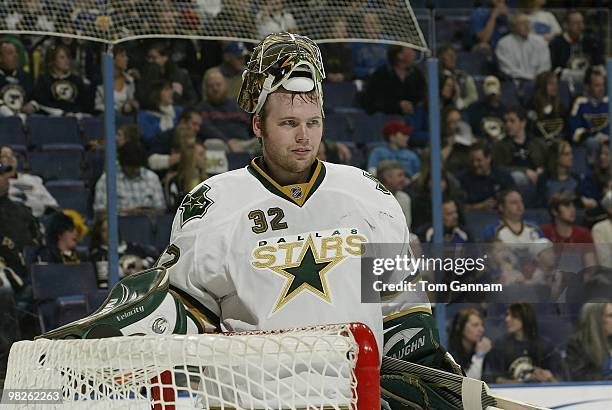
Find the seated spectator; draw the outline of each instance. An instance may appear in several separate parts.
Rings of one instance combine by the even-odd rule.
[[[424,101],[426,89],[426,81],[424,75],[416,65],[416,52],[412,49],[399,46],[390,46],[387,53],[388,64],[380,67],[369,77],[363,95],[364,107],[368,113],[382,112],[388,114],[395,114],[410,115],[414,114],[416,105]]]
[[[31,114],[38,110],[38,104],[32,99],[33,89],[33,81],[30,73],[25,72],[21,66],[17,48],[12,42],[6,41],[0,41],[0,116],[9,116]]]
[[[226,142],[231,150],[237,152],[242,152],[247,151],[258,145],[256,141],[250,138],[249,132],[250,120],[249,116],[240,108],[235,100],[231,99],[228,95],[227,81],[220,71],[211,69],[207,71],[204,80],[206,84],[207,100],[199,104],[195,111],[200,112],[202,119],[202,123],[199,134],[202,139],[209,139],[213,138],[222,140]]]
[[[317,154],[317,158],[322,161],[341,164],[351,164],[352,153],[349,147],[343,143],[324,140],[319,144],[319,149]]]
[[[601,202],[602,207],[607,211],[608,218],[595,224],[592,229],[592,236],[597,252],[598,259],[600,264],[609,268],[612,268],[612,190],[609,190],[604,197]]]
[[[122,238],[120,230],[117,249],[119,262],[119,277],[122,278],[128,275],[153,267],[158,254],[153,247],[140,245],[135,243],[128,243]],[[90,252],[90,259],[94,264],[99,288],[108,288],[108,223],[106,214],[99,214],[96,219],[91,233]]]
[[[584,179],[582,193],[587,198],[591,198],[597,201],[601,200],[604,192],[608,190],[612,189],[612,175],[610,172],[609,151],[609,147],[608,143],[600,143],[595,157],[596,159],[590,167],[590,169]]]
[[[240,38],[253,38],[257,35],[252,10],[248,7],[244,7],[244,4],[242,0],[224,0],[222,10],[213,18],[211,25],[212,27],[211,32],[222,32],[232,26],[232,33],[235,33],[234,36]],[[240,24],[236,24],[236,22],[240,22]]]
[[[27,206],[35,217],[41,217],[48,209],[55,209],[59,206],[57,202],[44,186],[41,178],[34,175],[21,172],[17,172],[18,166],[18,160],[12,149],[8,146],[0,146],[0,163],[12,169],[8,173],[10,186],[9,191],[9,198],[15,202],[20,202]]]
[[[474,10],[470,19],[470,27],[474,42],[473,51],[492,53],[500,39],[509,32],[509,21],[508,23],[509,10],[505,0],[488,0],[482,5]]]
[[[501,72],[512,79],[527,80],[534,80],[539,73],[550,70],[551,66],[550,57],[550,53],[547,43],[540,37],[530,32],[528,15],[522,14],[518,14],[512,18],[512,33],[505,36],[498,42],[495,52]]]
[[[507,383],[540,383],[555,382],[561,378],[561,357],[549,343],[539,336],[535,312],[532,306],[526,303],[514,303],[509,306],[505,317],[506,335],[494,343],[493,347],[486,357],[484,368],[484,378],[486,382],[502,384]]]
[[[578,199],[578,204],[587,208],[593,208],[597,206],[597,202],[594,199],[583,197],[581,191],[580,177],[573,173],[573,154],[571,146],[567,141],[553,141],[549,147],[547,166],[546,171],[539,176],[537,186],[537,198],[539,202],[538,207],[545,207],[554,194],[561,192],[570,194]]]
[[[76,250],[77,243],[79,239],[77,229],[73,221],[68,215],[58,212],[53,215],[50,220],[46,230],[46,246],[38,252],[38,261],[54,264],[77,264],[81,262]]]
[[[605,53],[604,48],[604,43],[597,36],[590,33],[585,33],[584,17],[580,11],[576,10],[570,10],[565,14],[564,27],[564,32],[558,35],[551,41],[549,45],[552,69],[562,69],[562,79],[570,80],[570,84],[582,82],[586,71],[591,66],[602,65],[605,63],[604,59]]]
[[[467,111],[467,117],[470,125],[474,133],[478,136],[487,140],[491,143],[501,140],[504,136],[504,123],[503,118],[507,108],[501,101],[501,85],[499,79],[494,76],[488,76],[484,79],[483,86],[484,97],[471,105]]]
[[[172,152],[172,148],[173,140],[178,130],[183,130],[189,134],[190,138],[195,140],[200,130],[202,119],[199,113],[193,110],[184,110],[180,115],[176,128],[167,130],[155,136],[151,142],[149,148],[148,167],[155,171],[164,171],[178,164],[180,157],[179,152]]]
[[[183,110],[182,107],[174,105],[172,85],[168,82],[159,82],[152,85],[150,95],[147,104],[143,104],[143,110],[138,111],[137,122],[142,133],[142,137],[145,144],[149,145],[157,134],[172,129],[177,125],[179,116]]]
[[[548,43],[555,37],[561,33],[561,28],[554,14],[549,11],[543,9],[546,3],[546,0],[527,0],[525,12],[526,12],[529,20],[530,27],[530,31],[534,34],[539,36]]]
[[[432,222],[432,198],[431,165],[429,149],[424,149],[421,155],[422,161],[422,166],[421,171],[418,175],[415,183],[411,185],[412,210],[411,212],[413,225],[416,229],[421,226]],[[460,185],[456,178],[449,172],[443,169],[441,170],[441,189],[443,197],[449,197],[454,199],[459,203],[463,203],[466,194],[461,190]]]
[[[492,344],[490,339],[484,335],[485,330],[483,316],[477,309],[471,308],[466,308],[459,311],[453,319],[449,340],[449,352],[465,372],[466,376],[478,380],[482,380],[483,363],[487,354],[492,349]]]
[[[487,266],[487,276],[496,282],[505,286],[525,283],[525,277],[521,271],[520,258],[524,253],[525,248],[513,245],[509,246],[500,241],[491,243],[491,252],[490,265]]]
[[[134,115],[139,109],[139,103],[135,98],[135,80],[128,72],[128,62],[129,58],[126,49],[120,46],[116,46],[113,50],[114,60],[114,77],[113,81],[114,95],[114,106],[116,112],[125,115]],[[96,90],[95,103],[95,110],[99,112],[105,111],[104,98],[104,85],[99,85]]]
[[[553,195],[549,201],[548,205],[548,209],[552,222],[551,224],[543,224],[541,227],[543,234],[554,243],[575,244],[592,244],[593,240],[589,229],[576,225],[576,207],[575,205],[576,197],[569,193],[560,192]],[[584,267],[589,267],[598,264],[592,247],[579,249],[582,261]]]
[[[232,100],[237,100],[240,90],[242,82],[242,73],[246,67],[245,62],[245,57],[248,52],[243,43],[241,42],[229,42],[223,49],[222,60],[224,61],[219,65],[208,69],[211,70],[219,70],[226,79],[228,87],[228,95]],[[203,102],[207,100],[206,81],[203,80],[206,78],[206,72],[202,78],[201,94]]]
[[[462,188],[466,193],[466,210],[490,211],[497,209],[497,195],[502,191],[515,188],[515,185],[511,175],[492,164],[491,150],[488,144],[484,143],[476,143],[469,147],[469,159],[470,165],[468,169],[460,174],[458,178],[461,184]]]
[[[519,187],[523,188],[527,186],[536,184],[539,175],[543,172],[546,165],[547,157],[547,149],[543,140],[539,138],[528,136],[526,130],[527,121],[525,112],[519,107],[508,108],[504,117],[506,135],[502,140],[495,143],[492,150],[493,154],[493,160],[498,166],[506,168],[511,174],[515,182]]]
[[[454,76],[450,75],[442,75],[440,78],[439,90],[439,94],[440,104],[441,109],[450,108],[452,107],[460,110],[465,108],[465,103],[461,97],[460,90]]]
[[[117,172],[117,209],[123,214],[136,214],[148,212],[158,213],[165,211],[165,204],[162,187],[158,177],[154,172],[144,167],[146,160],[146,151],[140,143],[128,142],[118,149],[119,168]],[[99,213],[106,209],[106,177],[103,173],[95,186],[94,211]]]
[[[267,34],[282,32],[297,32],[298,28],[297,24],[292,14],[285,9],[284,0],[264,0],[261,5],[261,8],[256,17],[256,27],[258,27],[258,37],[262,40]]]
[[[324,43],[320,45],[322,57],[325,62],[326,80],[334,83],[339,82],[350,81],[354,78],[353,69],[353,61],[352,50],[349,44],[341,42],[335,42],[333,43]],[[345,17],[335,17],[332,23],[333,31],[332,36],[339,39],[348,38],[347,23]]]
[[[458,244],[462,244],[470,242],[471,240],[470,236],[462,225],[462,217],[458,203],[453,198],[447,197],[443,198],[442,205],[443,239],[443,243]],[[434,227],[430,224],[428,224],[419,228],[421,241],[425,243],[432,243],[434,240]]]
[[[381,161],[386,160],[393,160],[401,163],[407,177],[411,178],[419,172],[420,168],[420,160],[417,154],[408,148],[409,135],[413,129],[400,120],[390,120],[383,126],[383,134],[386,144],[373,149],[369,156],[367,165],[368,171],[376,176],[376,169]]]
[[[377,70],[385,65],[388,60],[389,50],[390,46],[386,44],[354,42],[350,43],[353,60],[352,59],[353,71],[356,78],[364,80],[370,76]],[[383,30],[383,26],[380,21],[379,15],[372,11],[362,12],[360,11],[354,15],[359,16],[358,19],[353,19],[353,23],[361,22],[361,29],[360,36],[365,36],[366,38],[384,40]]]
[[[104,171],[105,167],[105,147],[103,139],[99,139],[89,143],[88,149],[85,153],[84,170],[86,185],[93,188]],[[117,129],[116,136],[116,148],[118,149],[127,142],[132,142],[141,144],[142,140],[140,130],[136,124],[124,124]],[[93,202],[93,191],[91,199]]]
[[[10,182],[10,174],[13,168],[0,163],[0,225],[4,235],[12,239],[19,251],[22,251],[24,246],[28,245],[32,245],[36,246],[42,244],[42,238],[39,223],[28,208],[24,204],[17,202],[11,200],[9,196]]]
[[[440,70],[442,74],[440,78],[450,75],[455,79],[459,91],[458,96],[462,102],[462,106],[458,106],[456,107],[462,110],[478,100],[478,93],[475,81],[471,75],[462,70],[456,68],[456,54],[454,48],[449,45],[445,45],[438,48],[437,55],[440,61]]]
[[[533,136],[543,137],[545,141],[549,142],[555,139],[565,138],[566,132],[566,119],[568,114],[567,107],[564,107],[559,96],[559,81],[557,75],[551,71],[546,71],[537,76],[535,82],[534,93],[527,105],[528,113],[528,117],[532,122],[533,126],[531,132]]]
[[[29,306],[32,302],[31,288],[28,285],[30,281],[29,278],[29,272],[25,264],[23,255],[20,249],[18,249],[12,239],[0,233],[0,290],[10,289],[17,300],[25,301]]]
[[[184,69],[177,66],[173,61],[171,57],[171,49],[167,43],[160,41],[155,41],[149,48],[147,54],[147,62],[142,70],[141,79],[137,85],[137,99],[143,104],[149,99],[149,88],[151,84],[160,82],[169,83],[173,96],[174,103],[180,106],[188,107],[196,103],[198,97],[192,83],[189,73]],[[149,100],[148,104],[152,104]]]
[[[383,160],[378,164],[376,174],[381,183],[392,193],[400,205],[405,217],[406,225],[410,228],[412,222],[411,209],[411,198],[407,193],[403,191],[408,185],[409,181],[406,177],[405,171],[403,166],[400,162],[392,160]]]
[[[208,178],[206,171],[206,150],[202,144],[193,142],[189,143],[183,143],[180,150],[180,161],[176,171],[171,173],[164,184],[167,207],[171,212],[176,212],[187,194],[200,183]]]
[[[60,44],[55,47],[48,50],[45,56],[45,68],[44,72],[38,79],[33,94],[34,98],[40,106],[40,110],[53,116],[62,116],[67,115],[80,116],[84,113],[89,113],[93,107],[88,88],[80,76],[71,73],[71,58],[69,50],[65,45]]]
[[[528,285],[543,287],[549,290],[549,301],[558,302],[561,295],[567,285],[564,272],[560,270],[553,243],[547,238],[540,238],[529,245],[529,252],[535,268],[528,279],[523,282]]]
[[[441,117],[442,123],[442,145],[441,156],[445,169],[456,175],[463,170],[467,168],[469,163],[468,156],[469,147],[476,142],[469,125],[463,121],[462,114],[457,108],[450,106],[442,111]]]
[[[585,88],[585,95],[575,99],[570,113],[569,123],[572,140],[575,144],[585,144],[587,151],[587,156],[590,163],[594,162],[596,153],[598,149],[599,144],[606,143],[609,139],[609,133],[608,108],[609,100],[606,94],[606,80],[605,73],[596,68],[591,68],[587,70],[584,78]]]
[[[482,237],[483,241],[488,242],[493,242],[495,241],[507,244],[528,244],[544,236],[538,225],[523,218],[525,210],[521,194],[515,190],[509,189],[499,193],[497,201],[497,207],[500,217],[499,221],[488,226],[484,231]]]
[[[566,362],[572,381],[583,381],[606,380],[612,380],[612,303],[586,303],[582,307],[575,332],[571,335],[568,342]]]

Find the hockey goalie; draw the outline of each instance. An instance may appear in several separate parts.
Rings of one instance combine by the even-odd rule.
[[[393,358],[396,367],[382,372],[381,380],[383,405],[394,409],[419,408],[453,409],[462,408],[461,399],[453,400],[451,393],[430,387],[431,383],[397,367],[397,362],[408,362],[439,369],[460,376],[461,370],[440,346],[430,306],[425,293],[409,292],[388,296],[384,303],[361,303],[361,258],[368,243],[385,244],[397,255],[410,255],[409,234],[401,208],[389,191],[373,177],[361,169],[319,161],[316,157],[325,130],[322,85],[325,74],[319,48],[312,40],[296,34],[278,33],[269,35],[255,48],[245,71],[239,97],[239,105],[252,116],[253,132],[260,142],[263,153],[245,168],[224,173],[203,181],[185,197],[174,219],[170,243],[154,269],[126,278],[115,287],[105,306],[92,316],[43,335],[47,338],[95,338],[114,335],[189,334],[222,331],[269,330],[335,323],[362,322],[373,331],[381,353]]]

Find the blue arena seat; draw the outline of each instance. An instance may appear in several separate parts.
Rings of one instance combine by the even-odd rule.
[[[12,117],[0,117],[0,145],[11,145],[14,149],[18,149],[21,151],[25,151],[28,144],[21,119],[16,116]]]
[[[104,130],[104,119],[101,117],[89,117],[87,118],[83,118],[80,122],[80,126],[82,130],[83,134],[83,139],[85,144],[93,140],[100,139],[104,139],[105,135]]]
[[[326,82],[323,84],[323,88],[325,99],[325,104],[327,108],[333,109],[339,107],[351,107],[355,105],[355,102],[357,91],[355,84],[350,81],[336,83]]]
[[[367,115],[359,113],[361,114],[353,114],[347,117],[352,130],[353,141],[357,144],[365,144],[369,142],[382,141],[382,131],[385,119],[382,114]]]
[[[249,164],[251,160],[250,153],[228,153],[227,156],[228,162],[228,166],[229,170],[233,170],[237,169],[242,168]]]
[[[41,176],[46,181],[60,179],[81,179],[82,171],[82,147],[81,150],[50,150],[29,152],[28,157],[29,169],[31,173]]]
[[[155,225],[154,246],[161,252],[166,248],[169,243],[172,226],[172,224],[174,217],[173,213],[156,216]]]
[[[498,213],[494,211],[472,211],[465,213],[465,217],[466,227],[472,237],[478,240],[482,240],[482,235],[486,227],[495,222],[498,221],[499,217]]]
[[[349,122],[344,114],[335,113],[331,112],[327,113],[326,111],[326,117],[324,123],[324,129],[323,136],[325,139],[337,141],[345,141],[350,139],[351,132],[349,126]]]
[[[47,182],[45,185],[50,194],[57,200],[61,208],[68,209],[73,209],[86,216],[91,215],[91,213],[88,209],[88,200],[89,192],[86,188],[84,182],[79,180],[58,180]]]
[[[89,263],[79,264],[35,264],[31,266],[32,284],[33,297],[37,307],[41,329],[44,332],[85,316],[89,310],[87,299],[89,294],[97,291],[97,285],[93,265]]]
[[[145,215],[129,215],[125,216],[119,216],[118,221],[120,236],[127,242],[131,242],[143,245],[154,245],[153,236],[153,225],[150,218]]]
[[[76,118],[72,117],[47,117],[34,115],[29,117],[26,123],[29,135],[29,142],[39,149],[43,146],[53,144],[67,144],[82,145],[78,123]]]
[[[572,147],[573,159],[573,172],[582,177],[590,173],[587,157],[586,147]]]

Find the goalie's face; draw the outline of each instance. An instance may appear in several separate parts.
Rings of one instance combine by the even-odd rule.
[[[270,95],[261,114],[253,118],[253,127],[255,135],[262,140],[264,159],[277,181],[284,185],[288,184],[306,182],[309,176],[309,169],[315,160],[321,141],[323,129],[323,121],[319,101],[315,94],[294,94],[280,91]]]

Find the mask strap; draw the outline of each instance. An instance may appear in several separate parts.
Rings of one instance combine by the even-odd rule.
[[[253,113],[258,114],[263,106],[268,95],[271,91],[272,85],[275,77],[271,74],[270,73],[264,82],[264,83],[258,99],[258,102]]]

